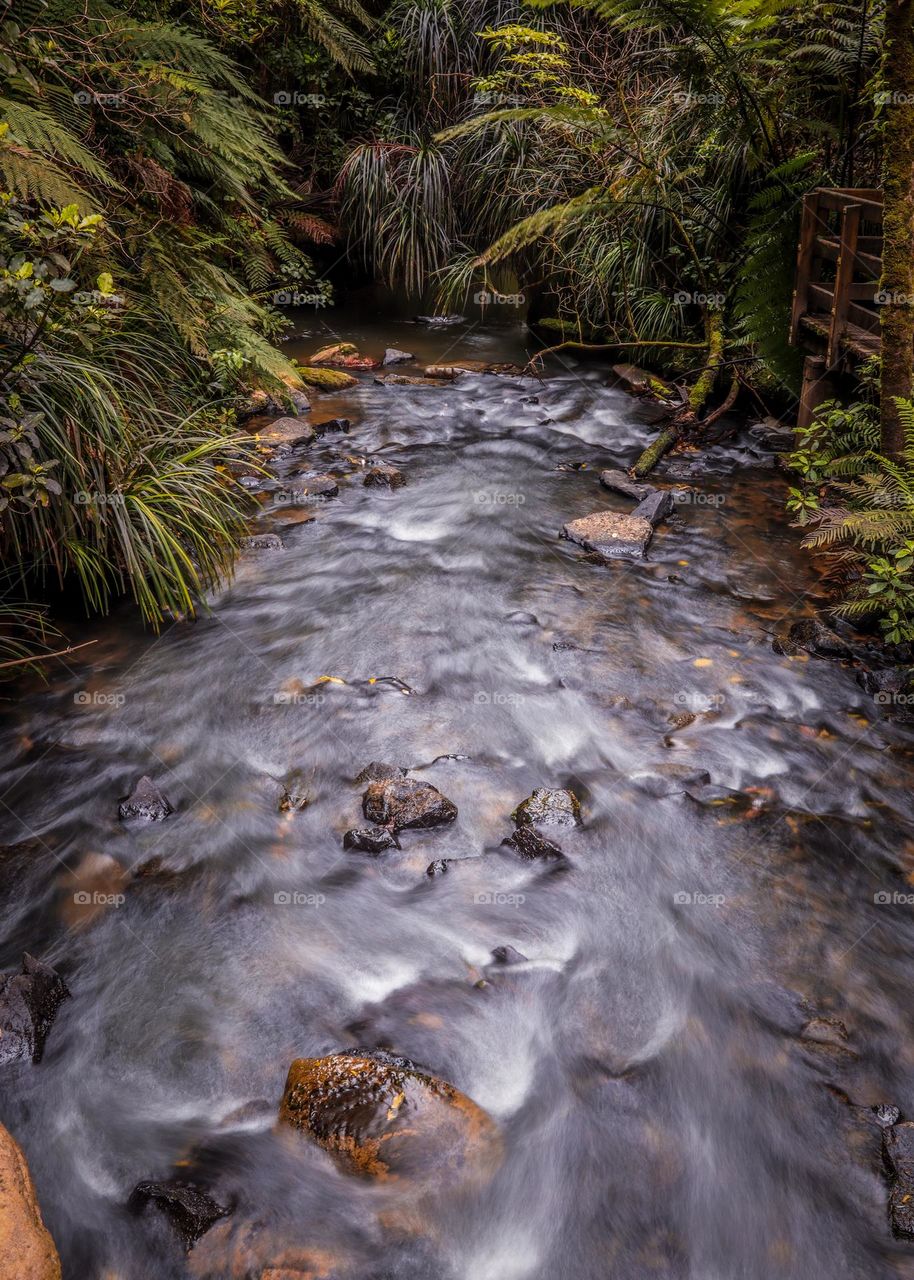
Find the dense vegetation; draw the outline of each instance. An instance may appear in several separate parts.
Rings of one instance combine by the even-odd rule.
[[[309,376],[282,356],[283,302],[293,295],[320,306],[331,297],[326,272],[345,251],[349,270],[447,308],[482,292],[521,304],[554,349],[616,351],[662,371],[671,406],[670,442],[700,433],[733,404],[789,406],[800,372],[787,332],[800,196],[814,185],[885,186],[894,253],[882,387],[849,416],[855,431],[843,431],[831,406],[797,451],[792,508],[816,544],[838,549],[852,616],[875,611],[889,640],[914,639],[911,570],[911,332],[914,244],[909,203],[914,149],[911,6],[792,0],[465,0],[406,0],[363,7],[358,0],[121,0],[16,0],[0,30],[0,229],[2,549],[11,591],[33,600],[47,584],[78,583],[90,610],[131,591],[149,622],[188,608],[229,567],[247,503],[232,474],[244,443],[234,428],[237,406],[255,388],[292,401]],[[22,605],[9,643],[24,644],[39,615]],[[883,589],[888,563],[899,581]]]

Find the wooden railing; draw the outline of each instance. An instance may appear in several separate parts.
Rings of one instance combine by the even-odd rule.
[[[816,354],[824,354],[825,369],[830,371],[877,353],[880,345],[879,282],[882,267],[882,191],[871,189],[818,188],[804,197],[791,325],[791,343]]]

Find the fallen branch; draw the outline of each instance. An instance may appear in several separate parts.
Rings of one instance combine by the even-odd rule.
[[[680,427],[671,425],[665,428],[658,436],[642,453],[630,469],[630,474],[636,478],[642,478],[650,473],[663,457],[668,452],[677,444],[681,437]]]

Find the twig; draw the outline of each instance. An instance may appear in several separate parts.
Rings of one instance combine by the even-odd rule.
[[[0,669],[25,664],[32,664],[56,657],[65,656],[87,646],[95,644],[98,640],[90,640],[83,643],[46,654],[37,654],[32,656],[0,662]]]

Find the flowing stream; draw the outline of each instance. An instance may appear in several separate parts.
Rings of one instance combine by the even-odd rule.
[[[7,701],[1,817],[6,854],[0,888],[4,970],[28,950],[58,966],[72,991],[52,1028],[43,1061],[4,1067],[1,1118],[25,1148],[67,1280],[148,1280],[249,1275],[217,1231],[186,1256],[163,1215],[126,1208],[132,1188],[203,1150],[217,1200],[234,1205],[232,1223],[265,1222],[278,1239],[313,1247],[341,1280],[832,1280],[914,1276],[911,1247],[890,1235],[875,1103],[914,1111],[911,738],[840,664],[775,654],[771,636],[811,610],[817,575],[783,516],[784,479],[760,435],[743,430],[672,472],[691,496],[657,532],[646,561],[603,564],[557,535],[562,523],[600,508],[632,509],[598,484],[601,466],[629,466],[649,436],[650,410],[616,387],[603,367],[553,361],[544,379],[469,374],[442,387],[381,386],[367,373],[349,393],[316,399],[311,418],[349,417],[349,435],[327,434],[304,452],[310,466],[339,475],[340,496],[313,502],[308,522],[268,491],[259,529],[280,533],[285,547],[245,555],[207,617],[143,634],[128,610],[70,633],[95,645]],[[289,1062],[355,1045],[388,1047],[451,1082],[490,1113],[503,1133],[504,1161],[479,1195],[428,1194],[407,1231],[393,1223],[384,1191],[341,1172],[320,1148],[274,1124]],[[455,824],[402,834],[402,847],[376,857],[342,848],[343,833],[363,823],[355,776],[373,759],[406,765],[458,804]],[[521,330],[424,329],[362,317],[333,325],[371,355],[392,344],[431,359],[525,360]],[[555,831],[569,866],[526,864],[501,847],[515,806],[536,787],[573,788],[583,804],[584,825]],[[177,810],[167,821],[134,828],[117,820],[118,803],[141,774],[151,774]],[[393,461],[408,481],[394,492],[364,487],[358,457]],[[278,813],[274,783],[295,771],[311,801],[302,812]],[[300,356],[332,337],[312,318]],[[513,967],[491,963],[500,945],[527,957]],[[425,867],[442,858],[466,859],[431,879]]]

